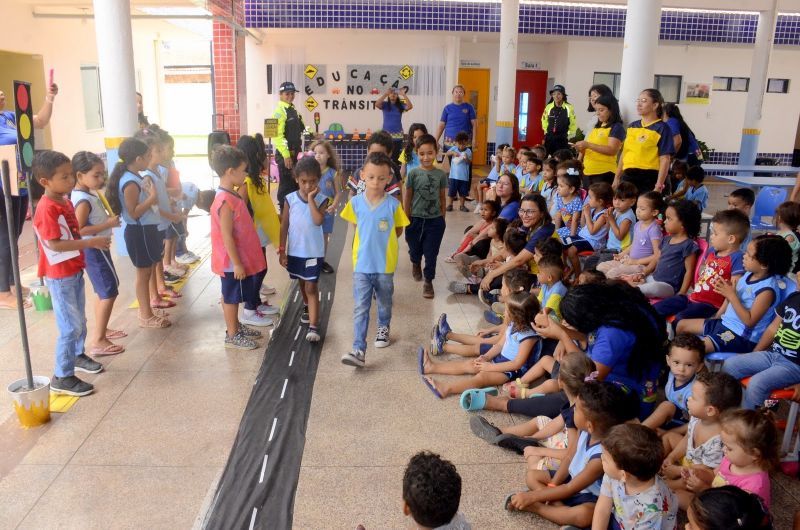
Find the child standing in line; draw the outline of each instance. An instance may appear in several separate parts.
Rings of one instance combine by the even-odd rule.
[[[470,169],[472,158],[472,151],[469,147],[469,135],[462,131],[456,135],[455,140],[457,145],[451,148],[447,151],[446,155],[450,157],[450,168],[447,206],[446,211],[453,211],[453,202],[458,195],[459,201],[459,210],[463,212],[469,212],[465,205],[465,200],[469,193],[470,183]]]
[[[789,244],[792,251],[792,262],[790,272],[797,272],[798,266],[798,254],[800,254],[800,237],[798,234],[798,226],[800,226],[800,203],[788,201],[779,205],[775,213],[774,221],[778,230],[777,234],[784,238]]]
[[[353,197],[347,204],[340,215],[345,220],[356,225],[353,245],[354,323],[353,349],[340,358],[343,364],[359,367],[365,366],[366,339],[371,303],[374,294],[377,304],[378,325],[374,346],[382,349],[390,344],[390,328],[392,312],[392,299],[394,290],[393,277],[398,259],[398,238],[409,221],[398,200],[385,193],[385,186],[391,177],[392,167],[390,158],[381,152],[367,155],[366,163],[362,169],[362,177],[366,186],[364,193]]]
[[[680,334],[675,337],[666,356],[669,373],[666,385],[664,389],[666,400],[660,403],[646,420],[641,423],[652,429],[682,427],[689,421],[688,401],[697,372],[703,369],[703,360],[705,356],[705,348],[701,339],[694,335]]]
[[[322,140],[311,145],[315,157],[321,168],[320,193],[331,200],[325,212],[323,230],[326,253],[334,226],[335,214],[339,204],[342,191],[339,173],[340,166],[337,154],[332,143]],[[323,260],[321,271],[327,274],[333,273],[334,269],[328,262]]]
[[[287,195],[282,212],[279,253],[281,265],[287,268],[290,278],[298,280],[304,306],[300,321],[310,325],[305,339],[310,342],[317,342],[321,339],[318,328],[319,316],[318,282],[325,250],[322,226],[324,219],[324,213],[330,199],[320,193],[321,167],[314,157],[303,157],[295,166],[294,175],[298,185],[298,190]]]
[[[692,166],[687,172],[685,192],[683,198],[692,202],[697,205],[701,212],[707,207],[709,195],[707,187],[703,184],[705,172],[701,166]]]
[[[223,145],[216,148],[212,155],[212,166],[220,178],[220,184],[210,211],[211,215],[212,271],[221,277],[223,308],[226,326],[225,347],[247,350],[255,349],[257,345],[254,339],[260,338],[262,333],[240,323],[238,315],[239,304],[258,296],[262,272],[267,266],[261,249],[259,239],[244,200],[234,191],[235,187],[243,185],[247,174],[247,158],[243,152],[231,146]]]
[[[93,393],[93,385],[74,376],[75,371],[95,374],[103,371],[103,366],[84,353],[84,345],[87,332],[85,313],[85,291],[83,275],[84,259],[82,251],[89,248],[107,251],[110,246],[110,236],[97,236],[82,240],[72,204],[67,198],[75,184],[70,160],[64,154],[54,151],[44,151],[36,154],[33,164],[35,178],[45,191],[37,206],[33,222],[39,245],[38,276],[44,278],[51,295],[59,335],[56,343],[54,375],[50,385],[51,392],[75,396],[84,396]]]
[[[602,482],[592,521],[592,530],[626,529],[676,530],[678,503],[675,496],[658,474],[664,451],[658,435],[650,429],[641,425],[624,424],[613,427],[602,443],[603,449],[601,459],[605,475]]]
[[[419,166],[419,158],[416,152],[416,141],[422,136],[429,133],[425,125],[420,123],[413,123],[409,128],[406,145],[400,153],[398,160],[400,164],[400,172],[403,182],[411,170]]]
[[[111,229],[120,226],[119,217],[108,213],[103,203],[97,194],[104,184],[105,167],[102,160],[95,154],[87,151],[81,151],[72,156],[72,168],[76,176],[77,183],[70,196],[73,205],[81,236],[111,236]],[[90,342],[90,354],[95,356],[117,354],[125,351],[125,347],[112,343],[111,338],[122,338],[128,335],[120,330],[112,330],[107,327],[118,292],[119,281],[110,252],[87,247],[84,251],[86,270],[98,299],[95,305],[95,325]]]
[[[403,201],[404,210],[410,218],[411,223],[406,231],[406,239],[409,249],[409,254],[412,265],[412,274],[415,281],[422,281],[424,276],[423,291],[423,298],[434,298],[433,280],[436,272],[436,261],[445,229],[445,191],[448,186],[447,174],[432,165],[437,151],[437,141],[432,135],[424,135],[417,141],[417,152],[420,159],[420,166],[411,171],[406,180]],[[424,272],[421,264],[423,256],[425,260]]]
[[[394,147],[394,141],[389,133],[382,131],[377,131],[371,135],[367,142],[367,155],[374,153],[381,153],[385,154],[391,158]],[[401,199],[401,190],[403,181],[401,177],[400,169],[392,162],[392,169],[393,170],[392,179],[386,184],[386,192],[399,200]],[[366,184],[361,175],[362,168],[358,168],[351,176],[346,183],[351,198],[355,195],[363,193],[366,188]]]
[[[149,294],[150,283],[156,262],[161,260],[162,243],[158,233],[158,225],[160,218],[153,209],[158,200],[156,188],[149,176],[144,177],[139,174],[149,166],[151,155],[151,149],[147,144],[134,138],[123,140],[118,150],[119,160],[112,171],[107,187],[107,200],[113,213],[120,216],[125,222],[124,238],[127,251],[136,271],[135,287],[138,304],[138,314],[139,326],[145,328],[165,328],[171,325],[164,312],[151,308]]]

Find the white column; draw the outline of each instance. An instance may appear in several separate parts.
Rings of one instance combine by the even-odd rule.
[[[446,84],[447,90],[451,90],[454,85],[458,84],[458,79],[460,64],[460,37],[456,35],[454,36],[446,36]]]
[[[138,123],[137,119],[131,21],[129,0],[93,0],[94,15],[99,67],[107,160],[109,172],[117,160],[117,149],[122,140],[136,132]]]
[[[622,58],[619,97],[620,106],[624,121],[629,122],[637,118],[635,101],[642,90],[653,87],[654,80],[656,52],[658,45],[662,0],[629,0],[627,6],[623,53]]]
[[[514,100],[515,94],[518,42],[519,0],[504,0],[501,5],[501,29],[500,33],[496,124],[495,129],[495,140],[496,144],[506,143],[511,144],[513,139]]]
[[[777,0],[765,0],[767,10],[759,12],[759,19],[752,59],[750,76],[740,148],[739,165],[751,165],[755,164],[758,148],[763,101],[767,80],[769,63],[776,22]]]

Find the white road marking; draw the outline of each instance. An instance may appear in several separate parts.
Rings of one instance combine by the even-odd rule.
[[[321,291],[320,293],[319,291],[318,296],[319,301],[321,301],[322,295]]]
[[[249,530],[253,530],[257,512],[257,508],[255,506],[253,509],[249,526]]]
[[[299,291],[296,291],[294,297],[293,302],[296,302],[298,297]]]
[[[283,399],[284,397],[288,382],[288,377],[284,382],[281,394],[280,399]]]
[[[268,455],[266,453],[264,456],[260,476],[259,483],[263,483],[265,472],[266,467],[268,459]]]
[[[295,351],[292,351],[291,354],[289,364],[290,368],[292,366],[293,360],[295,353]]]
[[[327,300],[330,301],[331,299],[331,294],[330,290],[327,294]]]
[[[268,441],[272,441],[274,434],[277,422],[277,418],[274,418]]]
[[[302,329],[301,326],[298,326],[298,328],[296,334],[294,338],[295,342],[298,338],[301,330]]]

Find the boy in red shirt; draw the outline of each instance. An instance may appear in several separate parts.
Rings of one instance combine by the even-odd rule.
[[[45,191],[37,206],[33,222],[38,239],[39,249],[38,276],[44,278],[50,293],[59,333],[56,345],[54,375],[51,382],[51,392],[82,397],[93,392],[93,385],[76,377],[73,372],[99,373],[104,367],[84,353],[84,344],[87,332],[85,312],[84,261],[82,250],[89,247],[106,251],[110,246],[110,236],[100,236],[82,239],[72,203],[67,198],[77,182],[70,161],[64,154],[53,151],[44,151],[36,154],[33,164],[34,176]]]

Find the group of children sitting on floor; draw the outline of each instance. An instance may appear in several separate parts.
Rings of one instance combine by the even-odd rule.
[[[512,399],[536,400],[561,391],[567,400],[557,416],[537,416],[528,422],[501,430],[478,415],[471,419],[472,430],[483,439],[526,455],[526,492],[507,496],[505,509],[531,511],[558,524],[583,528],[675,528],[677,508],[686,509],[691,528],[770,528],[770,472],[779,466],[778,435],[772,415],[764,405],[772,391],[800,384],[800,326],[796,323],[800,302],[792,272],[797,262],[800,203],[782,203],[775,214],[776,234],[750,235],[749,211],[755,199],[752,190],[740,189],[730,194],[727,208],[712,216],[708,241],[700,239],[701,211],[708,199],[701,168],[690,168],[673,199],[651,192],[640,195],[632,184],[623,182],[614,191],[607,183],[593,183],[583,192],[579,162],[558,163],[553,236],[538,241],[531,267],[514,268],[503,273],[495,325],[474,335],[452,332],[444,314],[433,326],[430,348],[417,348],[418,369],[425,385],[439,398],[458,394],[464,410],[512,410],[508,398],[498,398],[498,387]],[[588,284],[601,284],[647,299],[651,321],[666,327],[670,340],[664,361],[648,367],[661,377],[664,400],[656,406],[657,388],[634,388],[617,373],[613,357],[599,355],[600,330],[574,334],[597,308],[574,314]],[[508,261],[525,246],[526,231],[497,217],[497,207],[489,200],[480,205],[481,222],[469,230],[452,260],[466,279],[461,285],[476,286],[486,271]],[[486,229],[492,243],[489,256],[482,260],[462,253],[466,241]],[[735,352],[718,373],[706,368],[704,360],[707,352]],[[538,190],[522,198],[521,212],[537,202]],[[465,360],[434,361],[441,354],[457,354]],[[628,348],[619,335],[609,351]],[[434,374],[469,375],[465,378],[433,379]],[[639,342],[648,331],[640,328],[629,340]],[[560,313],[564,304],[571,306],[570,319]],[[743,393],[740,380],[752,376]],[[453,285],[454,292],[471,292]]]

